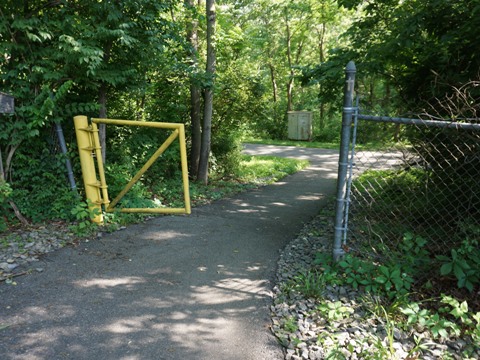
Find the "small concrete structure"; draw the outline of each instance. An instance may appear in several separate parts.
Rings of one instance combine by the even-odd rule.
[[[311,140],[312,136],[312,112],[308,111],[288,111],[288,139],[293,140]]]

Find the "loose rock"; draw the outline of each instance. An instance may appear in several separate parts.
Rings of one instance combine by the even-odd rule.
[[[371,317],[359,306],[363,292],[344,286],[328,285],[324,288],[323,299],[307,298],[292,285],[292,279],[312,269],[317,251],[331,252],[333,221],[329,216],[318,216],[310,223],[306,225],[299,236],[286,246],[281,253],[277,266],[277,283],[273,289],[273,304],[270,308],[272,315],[272,331],[286,348],[285,359],[317,360],[329,358],[362,359],[372,359],[371,355],[379,352],[378,346],[382,346],[387,351],[393,350],[392,359],[420,359],[461,358],[461,352],[468,346],[464,340],[456,339],[447,342],[448,346],[430,338],[428,332],[419,333],[414,331],[406,332],[398,328],[393,329],[393,342],[391,348],[387,334],[389,330],[376,319]],[[329,319],[329,312],[322,312],[317,309],[326,299],[333,304],[338,301],[352,311],[338,319]],[[422,343],[428,343],[427,350],[423,350],[419,357],[409,357],[409,351],[416,347],[414,336],[423,339]],[[330,317],[336,316],[332,313]]]

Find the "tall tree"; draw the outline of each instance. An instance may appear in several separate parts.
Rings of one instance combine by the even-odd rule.
[[[352,48],[343,50],[345,54],[356,61],[366,75],[380,75],[393,85],[400,96],[401,101],[419,109],[452,92],[453,88],[478,78],[478,70],[480,66],[480,57],[477,50],[480,46],[480,41],[477,30],[480,25],[480,7],[477,1],[463,0],[456,1],[442,0],[392,0],[377,2],[358,0],[341,0],[342,5],[354,8],[361,5],[366,15],[357,19],[349,31],[352,42]]]
[[[306,2],[302,7],[296,5],[290,8],[291,4],[285,5],[283,18],[285,26],[286,55],[289,75],[286,88],[287,102],[287,111],[293,111],[293,95],[295,75],[295,67],[299,66],[301,55],[302,57],[304,45],[308,38],[307,38],[306,33],[310,26],[311,13],[311,9]]]
[[[312,110],[325,114],[328,108],[324,98],[319,107],[318,95],[321,84],[317,82],[308,87],[303,83],[297,82],[303,70],[316,66],[328,58],[327,49],[339,45],[339,35],[345,28],[340,25],[345,17],[345,11],[338,8],[336,0],[306,0],[301,2],[282,0],[271,0],[267,1],[257,1],[252,5],[250,25],[252,34],[253,52],[260,67],[265,70],[265,84],[273,95],[270,105],[272,109],[268,116],[274,121],[264,121],[271,135],[277,137],[286,136],[286,122],[284,116],[286,111],[293,110]]]
[[[213,110],[213,93],[215,81],[216,60],[215,43],[216,17],[215,0],[206,0],[207,37],[207,52],[206,75],[207,80],[204,85],[204,89],[203,93],[204,99],[204,109],[202,129],[202,136],[200,157],[197,181],[206,184],[208,183],[209,162],[209,158],[211,146],[211,134]]]
[[[74,31],[71,35],[74,44],[87,45],[96,50],[100,58],[94,61],[80,57],[79,61],[88,62],[92,65],[87,73],[88,81],[97,91],[100,109],[98,116],[104,119],[108,114],[108,102],[110,93],[118,89],[132,88],[143,85],[142,78],[152,66],[152,61],[158,58],[165,44],[164,31],[172,26],[163,14],[169,14],[175,2],[174,0],[160,2],[152,0],[131,1],[127,0],[115,2],[86,0],[72,7],[76,21],[80,15],[84,17],[83,22],[75,21],[72,25]],[[103,157],[105,157],[106,141],[105,124],[100,124],[100,137]]]
[[[11,170],[13,162],[21,155],[27,164],[41,163],[41,157],[47,145],[39,135],[49,135],[50,126],[55,122],[71,122],[72,115],[106,116],[106,106],[109,96],[130,92],[144,85],[146,74],[151,73],[161,57],[167,42],[174,48],[175,44],[175,32],[169,32],[173,25],[164,14],[175,4],[176,0],[158,2],[154,0],[127,0],[112,2],[100,2],[92,0],[78,1],[48,1],[4,0],[0,4],[0,87],[4,92],[11,93],[16,99],[15,115],[2,117],[0,124],[0,146],[4,161],[4,178],[11,183],[13,190],[12,197],[16,197],[17,185],[23,178]],[[33,187],[27,184],[27,188],[21,190],[28,193]],[[21,168],[16,166],[19,175]]]
[[[197,11],[200,6],[200,0],[185,0],[184,4],[186,9],[187,15],[186,23],[187,41],[189,45],[189,51],[188,55],[190,66],[190,110],[191,132],[190,168],[190,176],[195,179],[197,178],[199,166],[201,147],[201,91],[198,78],[199,56],[198,54],[199,50],[198,25]]]
[[[57,5],[49,2],[33,4],[27,1],[12,1],[6,0],[0,4],[0,63],[0,89],[15,96],[15,111],[13,115],[0,116],[0,157],[1,171],[0,178],[14,185],[15,180],[14,163],[16,153],[23,148],[31,148],[35,139],[44,127],[54,121],[60,120],[55,115],[54,109],[58,101],[65,96],[72,83],[67,81],[65,72],[58,64],[59,60],[63,60],[63,54],[58,54],[55,50],[56,45],[55,30],[59,22],[58,16],[54,15],[50,18],[43,16],[53,11],[51,10]],[[27,222],[15,204],[15,199],[8,199],[17,217],[23,224]]]

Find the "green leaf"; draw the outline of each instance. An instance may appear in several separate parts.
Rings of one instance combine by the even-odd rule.
[[[461,279],[465,278],[465,274],[464,270],[458,263],[454,263],[453,268],[454,276],[455,274],[456,278],[460,280]]]
[[[456,250],[454,249],[451,250],[452,259],[455,261],[457,259],[458,255]]]
[[[453,264],[451,263],[447,263],[443,264],[440,270],[440,274],[443,275],[447,275],[451,273],[453,268]]]
[[[390,277],[393,278],[400,278],[401,273],[400,269],[396,268],[397,269],[394,269],[391,273]]]
[[[467,279],[465,282],[465,286],[469,292],[473,292],[474,286],[472,282]]]
[[[439,328],[437,332],[439,336],[445,339],[448,338],[448,333],[446,329],[444,328]]]
[[[380,272],[388,278],[389,276],[390,278],[390,273],[389,269],[385,266],[380,266],[379,269]]]
[[[467,313],[468,311],[468,305],[467,301],[463,301],[460,305],[460,309],[463,313]]]
[[[477,314],[472,315],[473,319],[476,321],[477,325],[480,325],[480,312],[475,313]]]

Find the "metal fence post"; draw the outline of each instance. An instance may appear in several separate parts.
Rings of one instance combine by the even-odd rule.
[[[345,217],[346,188],[348,172],[348,158],[350,143],[350,138],[353,110],[353,98],[356,68],[354,62],[350,61],[346,67],[345,74],[344,97],[342,120],[341,140],[340,144],[336,199],[334,230],[333,259],[336,261],[344,255],[344,251],[342,247],[342,236],[345,230]]]
[[[55,122],[55,127],[57,135],[57,136],[62,153],[65,157],[65,163],[67,171],[67,174],[71,189],[77,193],[78,196],[78,194],[76,184],[70,159],[69,158],[62,127],[60,122]]]

